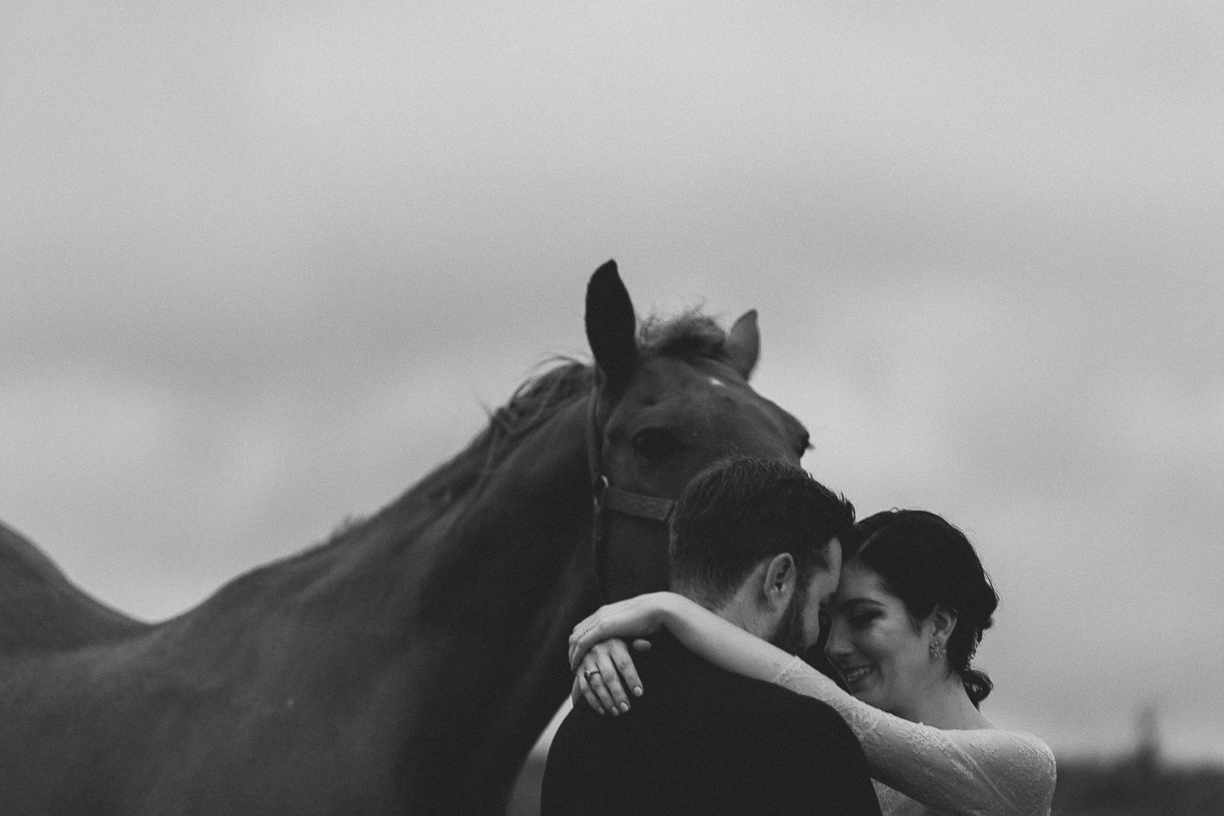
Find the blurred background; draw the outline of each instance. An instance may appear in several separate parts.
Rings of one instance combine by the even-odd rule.
[[[755,387],[807,423],[815,445],[804,465],[867,513],[895,506],[932,508],[963,528],[977,545],[1004,601],[976,659],[997,684],[984,710],[999,725],[1037,732],[1063,757],[1130,757],[1143,745],[1181,767],[1224,762],[1224,554],[1218,513],[1224,490],[1224,55],[1224,7],[1216,3],[672,3],[110,2],[8,0],[0,13],[0,517],[39,544],[82,588],[131,615],[157,620],[187,610],[236,574],[324,539],[344,518],[371,513],[462,447],[522,380],[553,354],[586,355],[582,302],[588,274],[614,256],[641,314],[701,306],[724,323],[757,307],[764,341]]]

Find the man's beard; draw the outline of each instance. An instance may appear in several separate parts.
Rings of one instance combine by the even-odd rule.
[[[807,602],[807,594],[806,587],[796,585],[796,589],[773,634],[768,640],[771,644],[792,654],[800,654],[808,648],[808,644],[806,628],[804,621],[804,613]]]

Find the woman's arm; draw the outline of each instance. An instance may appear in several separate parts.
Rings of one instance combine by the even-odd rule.
[[[935,811],[964,816],[1048,816],[1055,780],[1054,758],[1048,747],[1034,736],[995,729],[945,730],[906,720],[870,706],[839,688],[833,681],[797,657],[772,681],[794,692],[822,700],[840,713],[862,745],[872,777]]]
[[[610,683],[615,677],[616,671],[609,675],[606,669],[613,664],[611,660],[589,660],[587,653],[595,644],[614,638],[625,639],[643,638],[665,628],[686,648],[715,665],[741,675],[772,682],[791,661],[792,655],[751,634],[683,596],[669,592],[657,592],[639,596],[602,607],[576,627],[570,639],[570,661],[572,669],[584,668],[578,675],[582,680],[586,671],[601,669]]]

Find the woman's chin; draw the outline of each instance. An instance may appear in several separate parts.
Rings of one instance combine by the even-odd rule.
[[[876,704],[870,689],[860,689],[852,692],[851,693],[854,697],[862,702],[875,706]]]
[[[884,700],[877,683],[873,682],[874,678],[869,677],[853,685],[849,686],[850,693],[857,699],[863,702],[878,708],[883,708]]]
[[[877,672],[873,667],[857,667],[850,671],[840,671],[842,679],[850,693],[857,698],[864,699],[864,695],[869,695],[876,684]]]

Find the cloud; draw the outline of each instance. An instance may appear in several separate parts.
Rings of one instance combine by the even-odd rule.
[[[150,618],[178,612],[238,572],[317,541],[345,516],[372,511],[466,442],[536,363],[555,353],[583,354],[582,285],[596,265],[615,255],[641,312],[702,304],[726,320],[757,306],[765,341],[757,388],[807,422],[817,446],[807,465],[866,512],[893,505],[931,507],[972,532],[1005,600],[981,657],[996,674],[1000,713],[1065,745],[1121,746],[1131,737],[1121,712],[1158,697],[1185,751],[1203,750],[1213,732],[1186,712],[1222,706],[1213,685],[1221,624],[1209,575],[1221,573],[1213,508],[1223,487],[1219,318],[1224,311],[1221,75],[1213,55],[1224,17],[1214,4],[984,7],[974,4],[797,8],[634,4],[594,9],[539,4],[459,10],[385,4],[107,6],[17,4],[0,36],[2,166],[0,212],[0,424],[0,514],[39,541],[91,592]]]

